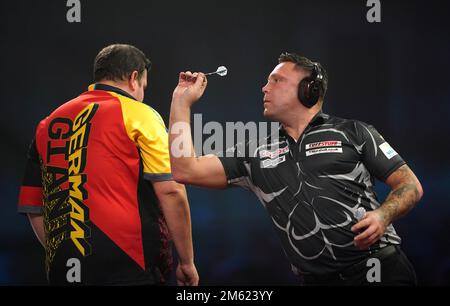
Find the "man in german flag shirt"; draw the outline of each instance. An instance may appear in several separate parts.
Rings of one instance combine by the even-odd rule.
[[[60,106],[39,124],[29,150],[28,159],[19,198],[18,212],[28,215],[32,226],[39,240],[45,248],[47,277],[50,284],[123,285],[164,284],[171,270],[172,261],[170,241],[173,240],[179,259],[176,273],[178,285],[197,285],[199,279],[193,260],[193,252],[189,206],[184,186],[173,181],[170,167],[167,130],[161,116],[152,108],[142,102],[147,84],[147,73],[150,63],[142,51],[132,46],[118,44],[108,46],[99,52],[94,63],[94,84],[90,86],[88,91]]]

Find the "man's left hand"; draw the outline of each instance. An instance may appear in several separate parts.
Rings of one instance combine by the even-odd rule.
[[[354,243],[356,247],[363,250],[367,249],[381,238],[385,232],[387,226],[390,223],[386,221],[381,211],[377,210],[367,212],[361,220],[351,228],[352,232],[359,233],[354,239]]]

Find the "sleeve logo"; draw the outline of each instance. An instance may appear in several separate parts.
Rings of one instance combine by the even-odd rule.
[[[380,145],[379,146],[379,147],[384,154],[388,159],[390,159],[398,154],[389,144],[390,143],[385,142]]]

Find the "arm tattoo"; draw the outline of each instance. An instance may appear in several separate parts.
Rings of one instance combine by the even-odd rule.
[[[412,179],[409,167],[405,165],[401,167],[397,170],[398,180],[402,183],[389,194],[385,201],[380,208],[381,211],[386,224],[388,224],[402,216],[406,214],[414,207],[418,200],[420,196],[416,185]]]

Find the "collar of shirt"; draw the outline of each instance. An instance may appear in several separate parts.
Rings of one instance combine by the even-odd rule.
[[[325,123],[327,119],[329,119],[330,116],[329,115],[324,113],[320,110],[311,120],[308,125],[305,129],[305,131],[312,127],[318,126]],[[279,129],[280,133],[280,135],[286,136],[286,137],[290,138],[289,134],[287,133],[282,124],[281,124]]]
[[[88,90],[88,91],[99,90],[115,92],[116,93],[134,100],[136,100],[134,97],[125,91],[119,88],[112,86],[104,84],[98,83],[93,84],[89,85]]]

